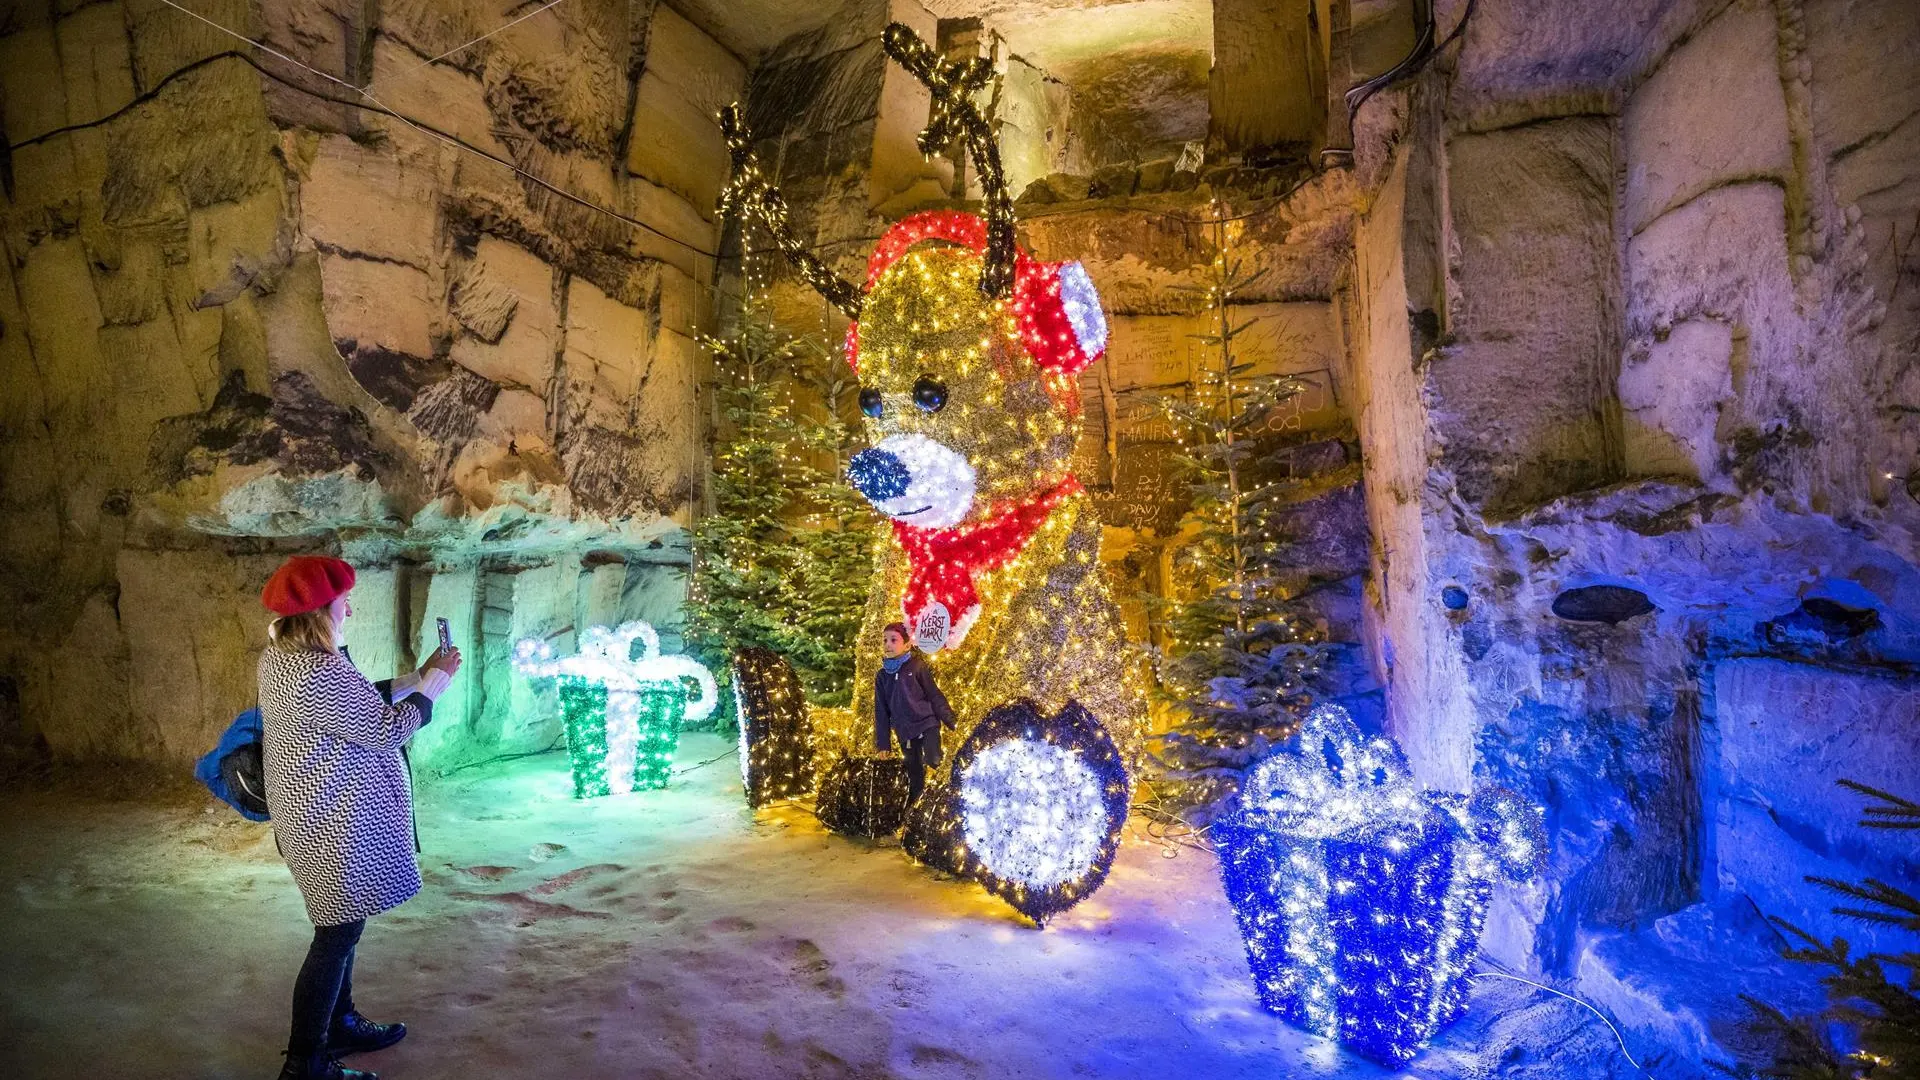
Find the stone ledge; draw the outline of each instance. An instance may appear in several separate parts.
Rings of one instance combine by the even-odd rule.
[[[1748,1013],[1739,996],[1747,994],[1792,1014],[1817,1009],[1822,1003],[1815,967],[1787,962],[1771,947],[1777,936],[1744,896],[1732,896],[1718,905],[1698,904],[1661,919],[1645,931],[1590,940],[1576,963],[1574,990],[1613,1018],[1642,1062],[1659,1051],[1670,1065],[1683,1063],[1703,1070],[1718,1062],[1731,1062],[1754,1049],[1739,1028]]]

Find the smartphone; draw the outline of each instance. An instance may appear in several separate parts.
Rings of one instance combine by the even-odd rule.
[[[444,650],[450,650],[453,645],[451,638],[449,622],[445,617],[438,617],[436,621],[440,648]]]

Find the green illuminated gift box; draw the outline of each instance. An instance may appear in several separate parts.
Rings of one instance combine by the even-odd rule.
[[[583,798],[664,787],[669,780],[681,724],[710,716],[718,698],[715,682],[705,667],[685,656],[660,656],[657,633],[646,622],[632,621],[615,628],[592,626],[583,635],[578,654],[556,659],[550,642],[528,637],[517,644],[514,657],[515,669],[534,679],[556,680],[571,762],[574,795]],[[689,695],[689,682],[698,688],[698,697]],[[634,657],[636,642],[642,655]]]

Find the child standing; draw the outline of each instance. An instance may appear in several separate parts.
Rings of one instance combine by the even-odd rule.
[[[940,727],[951,729],[956,724],[951,708],[937,686],[929,663],[912,649],[905,625],[896,621],[883,630],[883,663],[875,678],[875,745],[880,752],[890,752],[892,736],[898,737],[906,765],[911,800],[917,800],[925,786],[925,769],[941,763]]]

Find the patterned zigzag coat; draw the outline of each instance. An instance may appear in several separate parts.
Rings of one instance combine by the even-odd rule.
[[[416,693],[393,705],[342,655],[313,651],[289,651],[271,645],[263,651],[258,665],[266,794],[277,844],[298,885],[310,919],[317,926],[340,925],[373,916],[405,902],[420,890],[421,880],[415,856],[411,786],[401,747],[431,716],[431,701]]]

